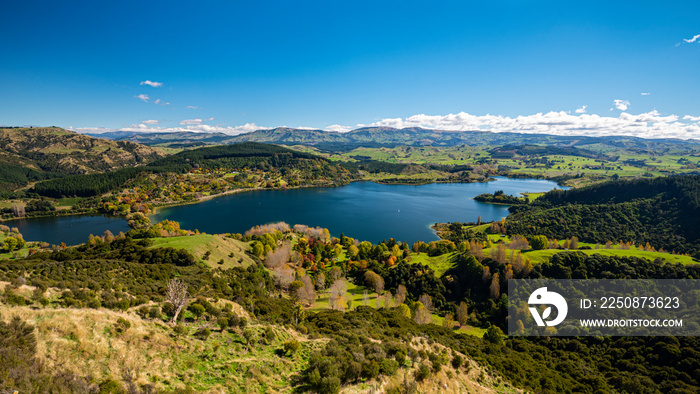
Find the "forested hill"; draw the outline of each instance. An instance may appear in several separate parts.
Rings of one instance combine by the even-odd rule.
[[[283,158],[294,159],[320,160],[324,162],[328,162],[328,160],[314,155],[295,151],[285,148],[269,144],[265,144],[253,142],[247,142],[236,144],[201,148],[193,150],[184,151],[177,154],[154,161],[148,166],[160,166],[181,165],[186,164],[193,165],[206,166],[212,168],[225,165],[237,167],[264,161],[274,165]]]
[[[310,154],[298,152],[274,145],[250,142],[229,145],[200,148],[186,151],[154,161],[145,166],[126,168],[111,172],[67,177],[40,182],[35,185],[34,191],[40,195],[57,198],[63,196],[71,196],[88,197],[100,195],[123,187],[145,174],[158,174],[162,178],[167,178],[171,175],[190,172],[199,174],[212,173],[243,172],[234,179],[221,178],[225,187],[253,187],[246,173],[251,172],[266,173],[269,179],[284,180],[285,184],[295,186],[328,185],[337,183],[344,184],[353,176],[351,171],[333,163],[327,159]],[[187,182],[195,182],[194,177],[189,177]],[[216,189],[220,193],[225,189]],[[174,182],[171,178],[168,182]]]
[[[10,190],[24,185],[29,182],[67,174],[87,174],[114,170],[148,163],[165,156],[165,152],[132,142],[114,141],[95,138],[54,127],[46,128],[0,128],[0,190]]]
[[[607,182],[582,188],[549,192],[533,202],[530,206],[512,208],[513,213],[508,219],[508,232],[512,234],[533,235],[544,235],[550,238],[564,238],[576,235],[581,241],[601,243],[621,241],[642,244],[649,243],[652,247],[687,253],[694,253],[700,251],[700,175],[680,176]]]

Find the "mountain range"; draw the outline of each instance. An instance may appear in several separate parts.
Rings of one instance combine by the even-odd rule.
[[[222,133],[207,133],[185,132],[150,133],[123,131],[110,132],[90,135],[94,137],[135,142],[146,145],[187,148],[208,145],[226,144],[250,141],[288,145],[311,145],[321,150],[338,151],[350,150],[360,147],[391,147],[404,145],[413,146],[457,146],[461,145],[480,146],[492,146],[534,144],[574,147],[587,147],[599,150],[611,148],[658,151],[674,149],[693,150],[700,148],[700,140],[662,139],[646,139],[628,136],[606,136],[596,137],[514,133],[515,132],[498,133],[487,131],[449,131],[418,128],[365,127],[343,133],[327,131],[279,127],[272,129],[263,129],[248,133],[233,136]]]

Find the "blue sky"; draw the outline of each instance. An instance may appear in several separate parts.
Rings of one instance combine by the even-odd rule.
[[[700,38],[700,3],[692,1],[579,2],[505,1],[454,2],[308,1],[246,2],[100,1],[42,2],[27,0],[0,2],[3,27],[0,37],[0,125],[56,125],[80,131],[125,129],[163,131],[177,129],[237,133],[263,127],[283,126],[346,130],[364,125],[419,126],[458,130],[472,129],[583,134],[625,134],[653,137],[700,138]]]

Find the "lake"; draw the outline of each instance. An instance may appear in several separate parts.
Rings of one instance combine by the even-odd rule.
[[[445,183],[422,185],[384,185],[371,182],[355,182],[345,186],[333,188],[312,188],[285,190],[260,190],[238,193],[211,199],[200,203],[163,208],[150,218],[154,223],[166,219],[180,222],[182,228],[209,233],[242,233],[255,225],[283,221],[291,225],[303,224],[328,228],[333,236],[345,235],[374,243],[391,238],[412,243],[418,240],[430,241],[439,239],[429,226],[437,222],[464,221],[476,221],[479,215],[483,221],[499,220],[508,215],[507,206],[481,203],[471,200],[475,195],[503,190],[507,194],[517,195],[523,192],[543,192],[559,187],[553,182],[544,180],[499,178],[495,181],[484,183]],[[3,223],[19,228],[27,241],[43,240],[53,244],[64,242],[70,245],[85,242],[90,234],[102,234],[107,228],[115,234],[128,229],[124,220],[99,216],[78,216],[30,219]]]

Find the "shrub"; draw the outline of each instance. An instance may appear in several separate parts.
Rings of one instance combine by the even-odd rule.
[[[301,346],[299,342],[295,339],[290,339],[292,340],[285,341],[282,346],[283,352],[287,355],[292,355],[297,352],[300,348]]]
[[[124,333],[131,327],[131,323],[127,320],[121,317],[117,319],[117,321],[114,326],[115,330],[116,333],[120,334]]]
[[[186,330],[183,324],[177,324],[174,328],[173,326],[173,330],[176,335],[180,335],[184,334]]]
[[[211,330],[207,328],[204,328],[199,330],[193,335],[197,338],[203,341],[206,341],[211,334]]]
[[[426,379],[430,374],[430,368],[425,364],[421,363],[415,372],[415,379],[418,381],[422,381]]]
[[[399,363],[395,360],[389,359],[384,359],[379,363],[381,373],[388,376],[392,376],[395,375],[399,367]]]
[[[155,306],[153,307],[151,307],[148,312],[148,316],[153,319],[161,317],[161,310],[159,307]]]

